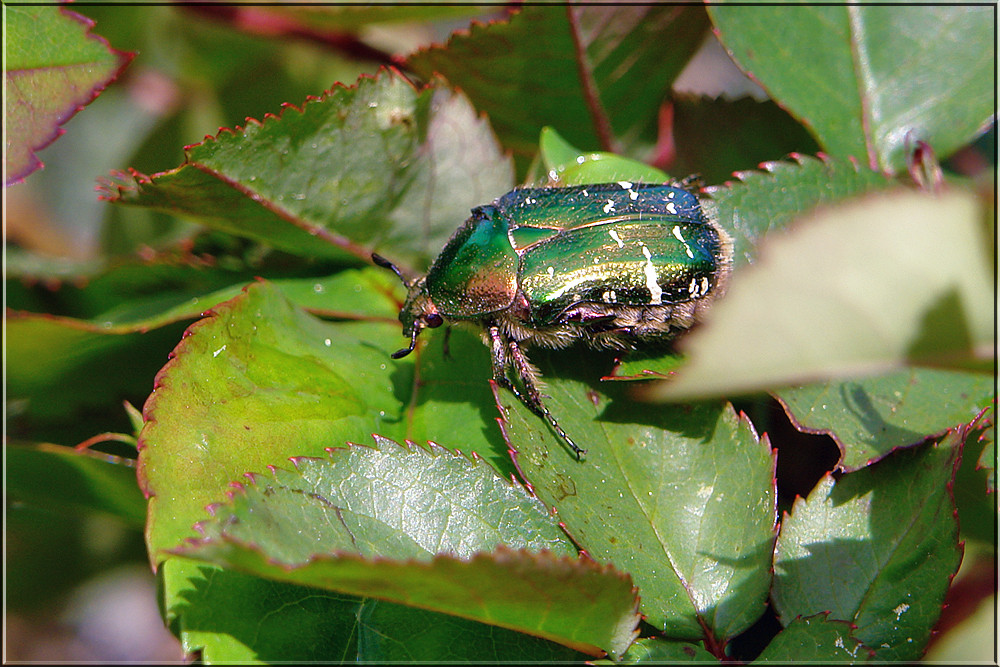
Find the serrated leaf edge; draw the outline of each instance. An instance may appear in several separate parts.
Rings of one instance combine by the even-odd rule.
[[[95,21],[65,7],[59,7],[60,14],[80,24],[84,30],[84,39],[92,40],[100,43],[117,62],[117,66],[107,79],[90,87],[89,98],[77,104],[72,102],[65,113],[58,118],[51,134],[40,140],[38,144],[30,147],[28,151],[29,161],[18,173],[5,175],[5,186],[21,183],[28,176],[42,167],[44,163],[37,157],[37,152],[46,148],[67,131],[63,126],[74,116],[97,98],[106,88],[117,80],[136,55],[134,52],[124,51],[113,48],[107,39],[92,30],[97,26]]]

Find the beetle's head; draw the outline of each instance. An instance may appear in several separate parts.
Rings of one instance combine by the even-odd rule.
[[[400,312],[399,318],[403,325],[403,334],[410,337],[409,347],[400,349],[391,355],[393,359],[398,359],[407,355],[414,350],[419,333],[424,328],[435,328],[441,326],[444,321],[426,291],[426,277],[420,277],[408,281],[398,267],[379,255],[373,253],[372,258],[376,265],[392,270],[401,280],[408,289],[408,294],[405,302]]]

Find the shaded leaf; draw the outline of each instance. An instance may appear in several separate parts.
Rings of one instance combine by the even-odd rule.
[[[557,643],[519,632],[458,617],[372,599],[367,599],[359,615],[359,660],[439,663],[458,662],[462,663],[479,662],[529,662],[540,664],[551,662],[582,662],[587,656]]]
[[[712,403],[650,409],[623,399],[620,385],[594,390],[579,380],[552,373],[547,355],[537,354],[531,359],[541,368],[547,383],[546,404],[587,454],[584,461],[577,461],[546,425],[505,392],[497,391],[504,431],[520,471],[541,500],[553,506],[574,541],[600,562],[609,562],[632,575],[641,592],[644,618],[672,638],[703,639],[706,629],[722,641],[746,629],[763,613],[770,581],[769,565],[775,525],[774,464],[766,438],[758,441],[748,421],[737,417],[730,406]]]
[[[961,558],[954,502],[949,491],[964,434],[953,430],[938,443],[900,451],[867,468],[838,478],[825,476],[806,500],[797,500],[791,514],[783,520],[775,551],[775,579],[772,598],[783,624],[788,625],[794,618],[829,611],[831,619],[853,622],[857,639],[875,650],[878,660],[911,661],[920,657],[940,612],[944,596]]]
[[[552,126],[572,144],[619,151],[654,141],[656,113],[672,83],[700,44],[708,23],[701,7],[651,6],[526,6],[504,22],[473,24],[467,33],[455,33],[446,45],[419,51],[407,58],[407,65],[426,79],[439,72],[466,93],[477,108],[487,113],[503,145],[514,151],[523,169],[536,150],[537,137],[544,126]]]
[[[95,23],[78,14],[56,6],[41,7],[13,6],[5,8],[5,148],[6,186],[19,182],[43,165],[34,153],[48,145],[64,132],[61,126],[96,97],[127,66],[133,55],[113,49],[100,37],[89,32]]]
[[[185,165],[153,176],[120,174],[104,186],[105,197],[118,202],[146,206],[189,217],[218,230],[259,241],[296,255],[369,261],[371,248],[428,261],[473,207],[504,193],[512,185],[509,161],[500,155],[489,128],[461,96],[438,84],[419,92],[396,72],[388,69],[373,78],[362,78],[354,88],[337,88],[320,98],[307,100],[301,110],[287,105],[279,118],[271,115],[188,148]]]
[[[907,155],[919,140],[925,141],[943,158],[978,135],[994,112],[993,67],[995,56],[992,10],[986,7],[932,6],[869,6],[859,5],[743,7],[712,5],[708,10],[722,42],[739,65],[768,91],[771,97],[811,129],[826,152],[838,157],[854,156],[871,167],[889,172],[905,170]]]
[[[207,664],[222,664],[238,662],[372,662],[448,660],[448,656],[460,661],[567,660],[583,656],[565,647],[521,633],[452,616],[401,605],[270,580],[185,559],[169,559],[161,570],[168,619],[178,634],[186,652],[197,652]]]
[[[992,493],[996,491],[996,464],[997,458],[995,442],[995,426],[991,426],[985,435],[984,433],[985,445],[977,463],[977,467],[987,471],[987,490]]]
[[[18,419],[47,420],[84,417],[88,411],[111,405],[119,406],[123,399],[141,402],[149,391],[150,379],[161,365],[182,331],[182,327],[168,326],[144,334],[137,332],[127,335],[102,331],[99,325],[70,318],[8,312],[5,323],[8,353],[5,357],[8,399],[19,402]],[[106,423],[93,425],[77,438],[76,442],[108,427]],[[108,372],[109,359],[114,359],[114,372]]]
[[[969,426],[963,447],[962,460],[955,477],[953,492],[957,509],[962,541],[977,540],[986,544],[996,544],[998,520],[997,504],[993,486],[995,458],[992,449],[992,409]]]
[[[44,444],[25,446],[8,443],[5,447],[6,499],[62,512],[70,509],[105,512],[134,527],[142,527],[145,519],[145,500],[139,490],[135,475],[134,461],[91,451],[76,451],[71,448]]]
[[[679,97],[673,100],[673,137],[676,147],[675,158],[666,165],[678,177],[697,172],[708,184],[720,183],[731,177],[733,173],[759,163],[781,159],[790,153],[815,154],[819,149],[807,130],[771,101],[760,102],[751,98],[719,99]]]
[[[771,389],[827,377],[846,377],[885,371],[908,361],[938,363],[989,354],[994,336],[990,314],[978,305],[994,301],[976,201],[961,191],[933,197],[915,192],[872,197],[814,214],[783,235],[771,235],[760,263],[735,273],[727,296],[714,306],[703,327],[686,338],[680,346],[690,359],[674,378],[651,389],[648,396],[668,400]],[[950,221],[946,233],[941,229],[941,220]]]
[[[775,394],[796,426],[805,432],[831,434],[843,454],[838,468],[848,471],[855,470],[881,458],[896,448],[917,444],[928,436],[972,420],[994,398],[994,378],[986,374],[910,367],[892,373],[843,381],[829,381],[778,390]]]
[[[853,629],[848,622],[829,619],[827,613],[805,618],[794,618],[768,645],[752,664],[765,664],[772,663],[787,664],[791,662],[804,664],[813,663],[840,663],[853,664],[871,662],[874,652],[855,638]]]
[[[246,574],[180,558],[171,558],[164,562],[158,573],[163,593],[165,621],[180,640],[185,653],[198,655],[208,664],[263,662],[344,660],[359,653],[357,625],[357,616],[365,602],[355,597],[286,583],[265,580]]]
[[[365,559],[353,556],[317,556],[307,565],[292,568],[271,562],[252,546],[227,539],[223,541],[210,541],[183,549],[185,555],[222,562],[291,583],[304,582],[361,596],[370,596],[509,628],[555,641],[591,655],[600,655],[603,649],[614,655],[622,653],[631,641],[638,620],[635,591],[629,578],[608,567],[597,566],[593,561],[558,558],[547,552],[535,554],[501,548],[491,553],[477,553],[467,560],[441,554],[426,562]]]

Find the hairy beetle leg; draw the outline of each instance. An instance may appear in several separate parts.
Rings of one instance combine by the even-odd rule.
[[[506,341],[496,325],[489,327],[492,351],[494,381],[510,391],[529,409],[538,416],[546,420],[559,437],[572,449],[578,461],[587,451],[580,448],[558,423],[542,401],[532,369],[529,362],[516,341]],[[520,392],[509,379],[506,373],[508,366],[513,367],[526,391]],[[509,346],[509,359],[506,353]]]

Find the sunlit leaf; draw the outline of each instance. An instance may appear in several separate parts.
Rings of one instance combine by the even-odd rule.
[[[773,461],[767,441],[757,439],[749,423],[736,415],[728,405],[713,403],[652,409],[625,400],[621,385],[596,390],[583,382],[547,372],[546,404],[564,428],[588,454],[579,462],[542,422],[508,394],[497,389],[504,415],[504,430],[519,469],[540,499],[553,506],[573,539],[593,557],[632,574],[642,594],[642,614],[671,638],[700,639],[708,629],[717,639],[729,638],[747,628],[763,613],[770,580],[769,566],[775,519]],[[545,371],[552,369],[542,354],[532,358]]]
[[[721,40],[734,59],[780,103],[812,130],[825,151],[836,157],[855,157],[875,170],[905,171],[907,155],[918,140],[928,142],[939,156],[946,156],[981,132],[995,111],[993,104],[995,41],[991,8],[949,5],[875,6],[845,4],[756,7],[713,4],[708,9]]]
[[[186,163],[173,170],[150,176],[137,173],[117,175],[104,186],[104,196],[114,201],[153,208],[192,218],[215,229],[254,240],[297,255],[352,261],[370,261],[371,249],[424,262],[439,249],[473,207],[503,194],[512,184],[510,161],[500,154],[487,124],[473,112],[465,98],[439,84],[419,92],[396,72],[387,69],[374,78],[362,78],[354,88],[337,87],[320,98],[309,99],[300,109],[287,105],[278,118],[270,114],[188,148]]]
[[[975,200],[960,191],[940,196],[904,192],[866,199],[816,213],[783,234],[771,234],[760,249],[761,259],[753,266],[735,271],[728,294],[712,308],[705,325],[682,342],[689,361],[672,380],[658,384],[648,395],[664,400],[759,391],[831,377],[848,377],[891,370],[908,361],[938,363],[990,354],[994,336],[992,317],[982,304],[993,302],[995,295],[982,242],[980,219]]]

